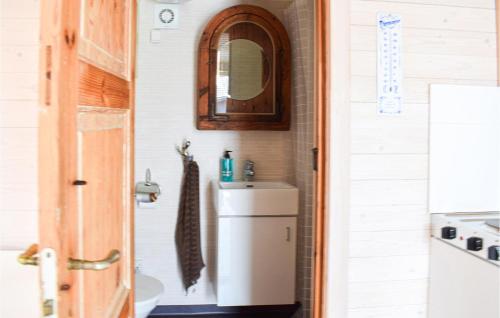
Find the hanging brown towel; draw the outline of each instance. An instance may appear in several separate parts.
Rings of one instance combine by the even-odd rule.
[[[198,165],[195,161],[185,160],[184,171],[181,193],[180,204],[176,229],[176,239],[177,251],[181,267],[183,281],[186,291],[192,286],[196,284],[201,275],[201,271],[205,266],[203,261],[201,249],[200,226],[199,189],[199,169]]]

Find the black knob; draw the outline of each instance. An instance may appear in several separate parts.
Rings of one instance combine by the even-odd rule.
[[[457,232],[455,227],[446,226],[441,229],[441,237],[444,239],[455,239],[456,237]]]
[[[482,250],[483,246],[483,239],[478,237],[471,237],[467,239],[467,249],[473,251],[478,251]]]
[[[500,246],[490,246],[488,249],[488,259],[498,261],[500,261]]]

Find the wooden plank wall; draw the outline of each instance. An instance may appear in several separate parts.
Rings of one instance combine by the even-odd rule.
[[[24,249],[30,244],[37,241],[38,224],[37,213],[37,131],[38,82],[39,0],[20,0],[16,1],[0,0],[0,149],[0,249]]]
[[[351,5],[351,98],[352,124],[350,248],[349,269],[349,317],[418,318],[426,317],[426,306],[429,250],[429,217],[426,211],[427,197],[428,121],[429,99],[429,83],[446,83],[496,86],[497,70],[495,19],[495,0],[352,0]],[[376,111],[376,14],[381,11],[401,14],[403,21],[403,47],[404,99],[403,114],[396,116],[378,115]]]

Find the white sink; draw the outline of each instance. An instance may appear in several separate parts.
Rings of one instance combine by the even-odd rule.
[[[286,215],[294,215],[298,214],[298,190],[296,187],[284,182],[220,182],[216,181],[216,200],[217,212],[219,216],[245,216]]]

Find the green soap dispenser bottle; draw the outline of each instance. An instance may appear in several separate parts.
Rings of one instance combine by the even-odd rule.
[[[229,154],[233,151],[225,150],[223,156],[220,161],[221,177],[221,181],[226,182],[232,182],[233,180],[233,160]]]

